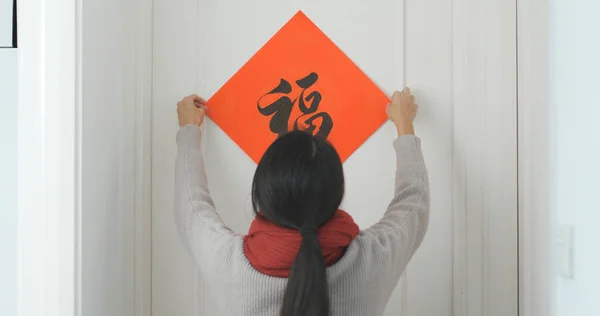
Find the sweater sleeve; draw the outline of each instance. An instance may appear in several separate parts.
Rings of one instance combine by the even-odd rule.
[[[374,242],[374,253],[387,272],[399,278],[411,258],[423,240],[429,221],[429,189],[427,172],[424,162],[419,139],[413,135],[405,135],[397,138],[394,143],[397,160],[396,164],[395,187],[394,196],[383,217],[378,223],[366,230],[364,234],[371,237]]]
[[[227,258],[228,254],[231,249],[236,236],[224,223],[216,211],[209,192],[201,148],[201,129],[193,125],[186,125],[177,132],[177,155],[175,171],[175,191],[174,197],[175,201],[174,216],[178,232],[186,248],[193,256],[201,272],[205,272],[208,278],[221,263],[220,258]]]

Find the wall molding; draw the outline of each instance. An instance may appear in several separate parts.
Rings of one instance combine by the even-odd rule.
[[[548,18],[549,8],[547,0],[517,0],[518,20],[518,80],[519,172],[519,268],[520,272],[519,287],[520,296],[519,315],[523,316],[554,315],[551,308],[553,283],[551,262],[552,254],[550,241],[552,217],[549,207],[549,122],[550,118],[549,97],[549,29]]]
[[[151,265],[152,259],[152,200],[151,196],[152,182],[151,167],[152,145],[152,70],[153,62],[152,58],[153,44],[153,0],[137,0],[132,11],[136,13],[133,23],[135,27],[134,33],[135,79],[134,93],[135,141],[135,161],[134,184],[135,195],[134,202],[134,243],[135,253],[134,257],[135,267],[134,304],[135,316],[150,316],[152,312],[152,269]]]
[[[517,187],[517,170],[516,9],[515,1],[493,0],[484,2],[477,0],[453,0],[453,56],[454,152],[453,157],[454,201],[453,206],[454,266],[453,270],[454,298],[453,316],[495,316],[518,315],[518,292]]]

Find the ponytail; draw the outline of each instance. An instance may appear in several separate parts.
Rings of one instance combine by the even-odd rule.
[[[318,238],[316,228],[321,226],[334,216],[340,205],[344,195],[344,178],[342,162],[335,148],[323,138],[303,131],[291,131],[276,139],[266,151],[258,164],[252,185],[252,204],[256,214],[262,213],[267,219],[280,226],[300,230],[302,237],[299,249],[290,271],[281,309],[281,316],[328,316],[330,312],[329,290],[324,259]]]
[[[325,264],[320,245],[315,230],[307,233],[303,231],[303,235],[300,247],[289,276],[287,287],[285,291],[281,312],[281,316],[329,316],[330,305]]]

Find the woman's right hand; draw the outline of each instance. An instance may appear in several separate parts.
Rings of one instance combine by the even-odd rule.
[[[415,97],[411,93],[410,88],[405,88],[402,92],[396,91],[392,97],[392,103],[387,106],[386,112],[389,118],[395,125],[399,136],[410,134],[414,134],[413,122],[418,110],[418,106],[415,102]]]

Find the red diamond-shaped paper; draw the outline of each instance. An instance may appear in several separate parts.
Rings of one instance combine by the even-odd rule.
[[[207,102],[208,110],[207,115],[247,153],[257,164],[267,148],[278,136],[292,129],[302,129],[327,138],[334,145],[343,162],[375,131],[386,121],[386,115],[384,109],[389,100],[383,92],[300,10],[291,20],[287,23]]]

